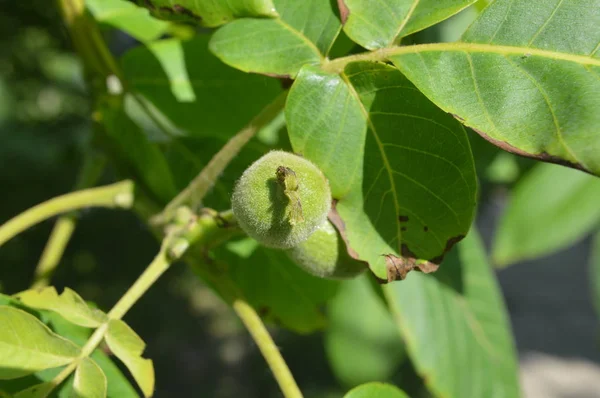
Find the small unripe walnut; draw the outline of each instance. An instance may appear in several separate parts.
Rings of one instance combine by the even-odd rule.
[[[242,175],[235,186],[232,196],[232,210],[241,228],[250,236],[265,246],[286,249],[296,246],[305,240],[325,221],[331,205],[331,193],[327,179],[319,169],[308,160],[294,154],[282,151],[271,151],[252,164]]]
[[[299,267],[312,274],[319,277],[333,279],[347,279],[355,277],[362,273],[366,268],[365,264],[350,257],[347,252],[345,244],[332,224],[327,219],[308,239],[297,246],[286,251],[289,255]]]

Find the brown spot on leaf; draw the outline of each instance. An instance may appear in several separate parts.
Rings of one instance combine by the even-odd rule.
[[[387,282],[392,282],[398,280],[404,280],[407,274],[415,268],[415,263],[414,259],[408,259],[396,256],[392,254],[385,254],[385,258],[387,274]]]
[[[407,230],[407,228],[405,227],[401,227],[401,231],[403,232]]]
[[[338,213],[336,207],[337,201],[335,198],[332,202],[332,206],[328,216],[329,221],[335,226],[343,240],[347,249],[348,254],[353,258],[359,261],[363,261],[360,257],[358,253],[351,247],[347,237],[345,224]]]
[[[401,244],[401,250],[402,258],[392,254],[383,255],[386,257],[387,278],[387,282],[392,282],[396,280],[403,280],[410,271],[414,270],[426,273],[435,272],[439,267],[438,265],[426,260],[419,260],[415,254],[410,250],[406,244]]]
[[[260,74],[278,79],[284,80],[285,79],[291,79],[290,75],[283,74],[265,73],[260,73]]]
[[[446,245],[442,254],[430,260],[432,263],[436,264],[440,264],[443,260],[444,257],[446,253],[450,251],[454,245],[462,240],[465,236],[466,235],[458,235],[447,240]]]
[[[528,152],[513,146],[507,142],[496,139],[491,137],[484,132],[475,128],[468,126],[483,138],[494,145],[508,152],[524,157],[539,160],[545,162],[557,164],[568,167],[580,170],[590,174],[594,174],[582,165],[578,163],[572,162],[554,155],[551,155],[544,151],[537,154]],[[464,123],[464,120],[456,115],[452,114],[456,119]]]
[[[345,4],[344,0],[339,0],[337,1],[340,14],[340,16],[342,24],[345,24],[347,20],[350,13],[350,11],[346,4]]]
[[[404,215],[399,215],[398,218],[399,222],[407,222],[409,221],[409,217]]]
[[[428,226],[424,226],[423,228],[424,232],[428,232],[429,229]]]

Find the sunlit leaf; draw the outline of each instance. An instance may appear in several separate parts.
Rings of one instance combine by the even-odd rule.
[[[545,161],[564,164],[600,175],[600,143],[598,127],[600,123],[600,12],[600,0],[567,1],[557,0],[496,0],[484,11],[464,35],[461,42],[436,44],[399,48],[391,52],[391,59],[422,92],[444,110],[452,114],[490,141],[506,150]]]
[[[383,301],[376,295],[370,282],[366,276],[342,283],[335,297],[329,303],[327,312],[329,321],[326,329],[325,342],[325,347],[332,370],[338,379],[348,386],[354,386],[371,381],[384,381],[390,378],[396,370],[404,357],[404,345],[394,322]]]
[[[343,398],[410,398],[405,393],[396,387],[392,385],[383,383],[372,382],[357,387],[348,392]]]
[[[305,0],[301,2],[290,0],[276,0],[275,4],[280,17],[273,19],[243,19],[235,21],[219,29],[212,37],[209,48],[224,62],[243,71],[273,75],[294,77],[304,64],[318,64],[324,60],[341,28],[340,22],[330,1],[316,0]]]
[[[427,382],[429,390],[437,397],[459,398],[468,397],[491,397],[514,398],[519,397],[518,370],[515,349],[510,330],[510,325],[501,294],[477,232],[473,230],[458,246],[458,256],[455,249],[436,274],[413,273],[402,283],[389,284],[383,287],[392,313],[405,340],[408,352],[417,371]]]
[[[332,183],[332,194],[337,201],[336,208],[344,225],[337,223],[349,244],[362,260],[368,261],[373,272],[381,279],[392,280],[403,278],[408,270],[416,266],[426,271],[435,270],[435,264],[397,264],[397,256],[427,260],[438,264],[446,251],[467,233],[474,213],[476,194],[475,172],[468,139],[460,123],[434,106],[395,68],[380,63],[359,62],[349,64],[340,76],[319,71],[312,67],[304,67],[289,94],[286,110],[290,139],[294,150],[317,164]]]
[[[512,190],[510,200],[495,236],[493,254],[495,262],[499,265],[504,265],[549,254],[568,246],[587,234],[600,223],[600,179],[576,170],[548,164],[537,164]]]
[[[85,358],[78,364],[75,374],[73,388],[71,398],[105,398],[107,395],[107,379],[100,367],[90,358]]]
[[[168,22],[158,20],[152,17],[146,9],[138,7],[130,2],[123,0],[86,0],[85,2],[87,7],[98,22],[105,23],[126,32],[133,37],[143,42],[147,42],[158,38],[167,32],[169,26]]]
[[[47,287],[42,289],[33,289],[18,293],[15,297],[28,307],[39,309],[44,309],[54,311],[58,313],[66,319],[75,324],[86,327],[98,327],[108,319],[106,315],[101,311],[97,309],[89,307],[81,297],[75,292],[69,288],[65,288],[62,294],[58,295],[55,287]]]
[[[14,396],[14,398],[46,398],[54,388],[54,384],[50,382],[44,382],[46,383],[41,383],[30,387],[18,392]]]
[[[99,365],[107,380],[107,396],[110,398],[138,398],[139,395],[129,381],[114,362],[101,350],[96,349],[91,357],[97,365]],[[45,313],[44,317],[55,332],[72,341],[79,346],[83,346],[92,333],[92,329],[81,327],[69,322],[55,313]],[[51,380],[53,377],[46,378],[42,377],[42,380]]]
[[[365,0],[338,0],[341,9],[344,22],[344,30],[349,37],[366,48],[373,49],[386,47],[392,45],[403,37],[432,25],[453,15],[477,0],[381,0],[377,1]]]
[[[138,2],[150,9],[153,14],[162,18],[180,21],[184,21],[197,23],[211,27],[218,26],[228,22],[236,18],[249,17],[276,17],[277,13],[273,4],[272,0],[230,0],[226,1],[218,0],[180,0],[176,2],[172,0],[139,0]]]
[[[21,377],[45,369],[57,367],[72,362],[80,353],[80,348],[67,340],[55,334],[46,326],[32,315],[19,309],[7,306],[0,306],[0,356],[0,380]]]
[[[155,378],[153,364],[151,360],[142,358],[142,354],[145,348],[145,344],[141,338],[124,322],[120,320],[111,320],[105,338],[107,344],[116,357],[120,359],[127,367],[143,392],[145,397],[150,397],[154,391]]]

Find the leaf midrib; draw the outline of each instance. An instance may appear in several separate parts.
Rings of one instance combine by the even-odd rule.
[[[354,96],[368,125],[368,128],[372,133],[379,149],[382,159],[390,181],[391,189],[394,200],[396,219],[398,216],[400,211],[399,207],[398,194],[396,189],[394,177],[393,173],[394,171],[390,164],[383,144],[378,134],[369,112],[365,107],[358,93],[352,83],[343,71],[340,76],[349,88],[350,95]],[[400,224],[401,223],[395,222],[397,231],[396,235],[398,239],[398,245],[400,245],[402,241],[402,236]]]
[[[453,43],[439,43],[425,44],[384,49],[380,51],[387,56],[403,55],[408,54],[430,52],[453,52],[458,51],[462,52],[499,54],[504,55],[520,55],[535,56],[578,63],[584,65],[591,65],[600,66],[600,59],[594,58],[588,55],[579,55],[556,51],[546,50],[535,48],[519,46],[510,46],[490,44],[474,43],[455,42]]]

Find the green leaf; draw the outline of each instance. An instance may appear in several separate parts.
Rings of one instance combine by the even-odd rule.
[[[15,297],[25,305],[32,308],[50,310],[56,312],[69,321],[78,325],[91,328],[99,326],[108,320],[107,316],[101,311],[94,308],[90,308],[82,298],[76,292],[66,287],[60,297],[54,287],[47,287],[42,289],[32,289],[16,294]]]
[[[121,371],[105,353],[98,349],[90,357],[99,365],[102,371],[105,375],[108,381],[107,394],[108,398],[138,398],[139,396],[128,380]],[[45,313],[44,317],[55,332],[62,336],[67,338],[82,347],[89,338],[91,334],[91,329],[78,326],[68,322],[55,313]],[[43,378],[43,380],[51,380],[52,378],[47,379]]]
[[[340,22],[330,1],[316,0],[305,0],[301,2],[290,0],[276,0],[276,6],[280,19],[243,19],[235,21],[219,29],[212,37],[209,48],[225,63],[243,71],[261,73],[270,75],[294,77],[304,64],[318,64],[324,60],[341,28]]]
[[[341,9],[344,22],[344,31],[352,40],[366,48],[373,49],[388,47],[399,41],[403,37],[433,25],[457,13],[477,0],[382,0],[374,2],[369,0],[338,0]]]
[[[143,392],[145,397],[150,397],[154,391],[155,378],[153,364],[151,360],[142,358],[141,356],[145,348],[145,344],[141,338],[124,322],[120,320],[111,320],[105,337],[106,342],[110,349],[127,367]]]
[[[81,361],[77,367],[75,374],[72,394],[71,398],[105,398],[107,395],[107,378],[99,366],[90,358],[86,358]]]
[[[25,390],[20,391],[14,395],[14,398],[46,398],[51,392],[55,387],[54,383],[48,382],[40,383],[25,389]]]
[[[103,123],[105,131],[112,140],[111,145],[129,170],[144,183],[157,198],[166,203],[177,193],[174,182],[165,158],[157,145],[149,141],[140,129],[125,113],[121,106],[102,106],[101,110]]]
[[[394,322],[383,302],[375,293],[367,276],[363,276],[342,283],[335,297],[330,302],[328,306],[328,324],[325,337],[325,347],[330,365],[336,376],[344,385],[354,386],[371,381],[384,381],[389,379],[394,373],[404,358],[404,346]]]
[[[148,42],[156,39],[167,32],[170,23],[154,19],[146,9],[138,7],[130,2],[122,0],[86,0],[85,2],[87,7],[98,22],[104,23],[124,31],[136,39],[142,42]]]
[[[254,240],[246,239],[235,241],[226,244],[226,250],[217,251],[217,257],[227,264],[231,277],[242,291],[244,297],[261,315],[267,319],[299,333],[309,333],[324,326],[326,321],[321,309],[322,305],[335,294],[338,282],[319,278],[311,275],[302,270],[291,261],[284,251],[269,249],[259,246]]]
[[[405,282],[390,284],[383,287],[388,303],[406,343],[408,352],[417,371],[427,382],[428,388],[435,396],[452,398],[473,397],[500,397],[515,398],[519,396],[519,390],[516,354],[511,335],[508,317],[497,283],[476,230],[472,231],[458,246],[458,256],[450,256],[437,273],[433,275],[413,273]]]
[[[410,398],[405,393],[396,387],[392,385],[383,383],[372,382],[357,387],[348,392],[343,398]]]
[[[122,59],[123,72],[130,89],[151,103],[158,112],[178,129],[193,137],[217,136],[224,138],[229,137],[244,127],[247,123],[279,94],[281,87],[277,81],[261,76],[246,74],[226,66],[208,51],[208,36],[200,35],[189,41],[169,40],[154,44],[150,48],[138,47],[126,53]],[[185,104],[179,101],[183,98],[187,98]],[[176,98],[173,92],[178,93]]]
[[[434,106],[395,68],[381,63],[359,62],[347,65],[341,76],[325,73],[308,66],[300,73],[290,92],[286,106],[289,135],[294,150],[317,164],[332,183],[332,193],[337,202],[336,209],[345,225],[336,224],[360,259],[369,262],[372,271],[381,279],[393,280],[404,277],[403,267],[395,268],[396,256],[414,257],[438,263],[449,248],[466,234],[471,224],[476,200],[476,182],[473,161],[467,136],[460,124]],[[437,266],[426,263],[415,265],[426,271],[434,270]]]
[[[424,45],[411,48],[400,47],[390,52],[390,58],[411,81],[429,98],[445,111],[451,113],[491,142],[508,151],[545,161],[564,164],[600,175],[600,143],[598,127],[600,123],[600,46],[600,0],[571,1],[543,0],[533,2],[528,0],[497,0],[487,7],[464,35],[461,42]]]
[[[600,207],[598,202],[600,197],[600,180],[583,172],[549,164],[538,164],[516,185],[512,192],[510,200],[495,236],[493,251],[493,258],[498,265],[504,265],[549,254],[569,246],[586,235],[600,222]]]
[[[0,306],[0,357],[0,380],[18,378],[42,370],[65,365],[73,361],[80,353],[80,348],[67,340],[55,334],[46,326],[36,318],[24,311],[8,306]]]
[[[188,21],[202,24],[203,26],[214,27],[228,22],[236,18],[249,17],[276,17],[277,13],[273,4],[272,0],[230,0],[226,1],[218,0],[180,0],[176,2],[172,0],[137,0],[142,4],[149,8],[154,15],[166,19]]]

